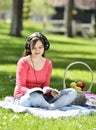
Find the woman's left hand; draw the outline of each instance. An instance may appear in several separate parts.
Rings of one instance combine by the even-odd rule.
[[[54,98],[58,98],[60,94],[54,90],[53,91],[52,89],[51,94]]]

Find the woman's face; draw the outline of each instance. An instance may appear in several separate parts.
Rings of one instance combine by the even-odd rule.
[[[39,39],[34,46],[33,48],[31,45],[31,49],[32,55],[37,56],[42,56],[42,55],[44,52],[44,48],[43,44]]]

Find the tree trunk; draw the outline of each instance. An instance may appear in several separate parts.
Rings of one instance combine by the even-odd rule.
[[[65,13],[66,27],[66,35],[69,37],[73,37],[72,30],[72,13],[74,2],[74,0],[69,0],[67,5],[65,9]]]
[[[21,37],[22,26],[23,16],[23,6],[24,0],[13,0],[13,4],[12,15],[12,19],[10,31],[10,35],[14,36]]]

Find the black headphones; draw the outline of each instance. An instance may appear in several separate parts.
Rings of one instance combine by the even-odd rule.
[[[43,34],[39,32],[36,32],[34,33],[28,37],[28,38],[25,45],[25,49],[28,51],[30,51],[30,46],[29,42],[34,38],[36,37],[44,40],[44,50],[48,50],[50,46],[50,44],[48,40]]]

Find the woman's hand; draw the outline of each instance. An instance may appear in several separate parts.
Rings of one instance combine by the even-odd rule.
[[[54,90],[53,91],[52,89],[51,94],[54,98],[57,98],[61,95],[59,93]]]

